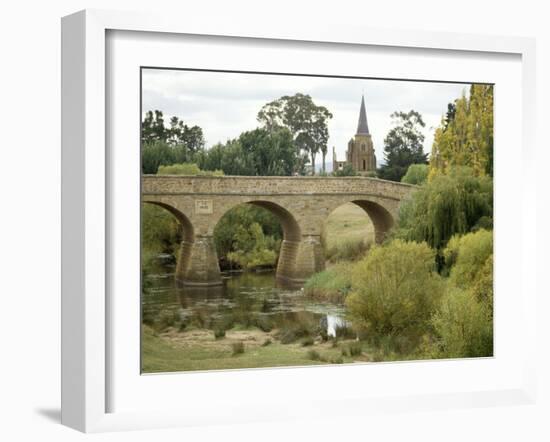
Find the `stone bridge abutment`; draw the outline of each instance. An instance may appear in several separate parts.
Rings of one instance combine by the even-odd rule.
[[[278,218],[284,231],[276,274],[278,278],[299,283],[325,267],[324,254],[321,243],[321,233],[325,219],[333,210],[345,203],[352,202],[364,209],[374,225],[376,242],[380,243],[397,218],[399,203],[414,191],[415,186],[363,177],[232,177],[170,176],[144,175],[142,179],[142,202],[158,205],[171,212],[178,220],[182,226],[184,234],[177,263],[176,278],[187,285],[218,285],[222,282],[213,234],[216,226],[225,213],[241,204],[252,204],[268,210]]]

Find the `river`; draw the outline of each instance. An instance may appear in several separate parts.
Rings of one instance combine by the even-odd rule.
[[[336,327],[344,325],[344,306],[314,301],[304,295],[303,289],[286,287],[277,282],[273,272],[224,273],[222,286],[210,288],[182,287],[175,282],[173,266],[165,265],[158,268],[156,273],[144,275],[144,283],[145,289],[142,298],[142,317],[144,322],[151,323],[161,321],[163,317],[177,316],[179,324],[192,324],[200,328],[211,329],[247,328],[253,326],[265,329],[277,328],[284,325],[316,324],[330,336],[335,336]]]

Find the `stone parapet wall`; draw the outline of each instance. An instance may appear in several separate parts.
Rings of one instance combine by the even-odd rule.
[[[142,194],[168,194],[221,195],[225,194],[242,195],[275,195],[320,194],[369,194],[383,196],[387,198],[400,200],[411,192],[416,187],[406,184],[366,177],[255,177],[229,176],[215,177],[155,175],[145,175],[142,179]]]

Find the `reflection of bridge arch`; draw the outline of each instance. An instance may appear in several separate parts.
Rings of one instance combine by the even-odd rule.
[[[352,202],[365,210],[372,221],[375,229],[375,239],[379,244],[393,225],[397,217],[400,202],[414,191],[415,186],[363,177],[330,178],[310,177],[233,177],[143,176],[142,181],[142,201],[160,205],[175,214],[186,232],[191,232],[185,237],[186,247],[182,247],[178,263],[177,277],[187,283],[197,285],[213,285],[222,283],[213,237],[214,228],[224,214],[239,204],[248,203],[267,209],[277,216],[283,228],[284,236],[280,254],[277,275],[282,278],[301,282],[314,273],[324,268],[324,258],[320,238],[323,222],[335,208],[347,202]]]

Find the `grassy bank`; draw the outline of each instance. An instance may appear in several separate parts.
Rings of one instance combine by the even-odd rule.
[[[352,203],[347,203],[334,210],[328,217],[325,222],[323,233],[323,238],[326,258],[330,261],[334,262],[342,260],[354,260],[363,255],[369,246],[374,240],[374,228],[370,219],[364,210],[358,206]]]
[[[253,328],[246,330],[228,330],[223,338],[216,339],[212,331],[201,329],[190,330],[182,332],[171,329],[158,333],[145,325],[142,330],[142,371],[148,373],[178,371],[270,367],[317,365],[335,363],[367,362],[369,358],[353,340],[336,342],[332,341],[301,341],[283,345],[277,338],[277,330],[266,332]],[[243,343],[244,352],[236,355],[235,348],[237,343]]]
[[[350,263],[342,262],[330,266],[325,270],[315,274],[307,280],[304,286],[304,291],[307,296],[313,299],[337,303],[343,303],[351,287],[351,271],[353,267]]]

